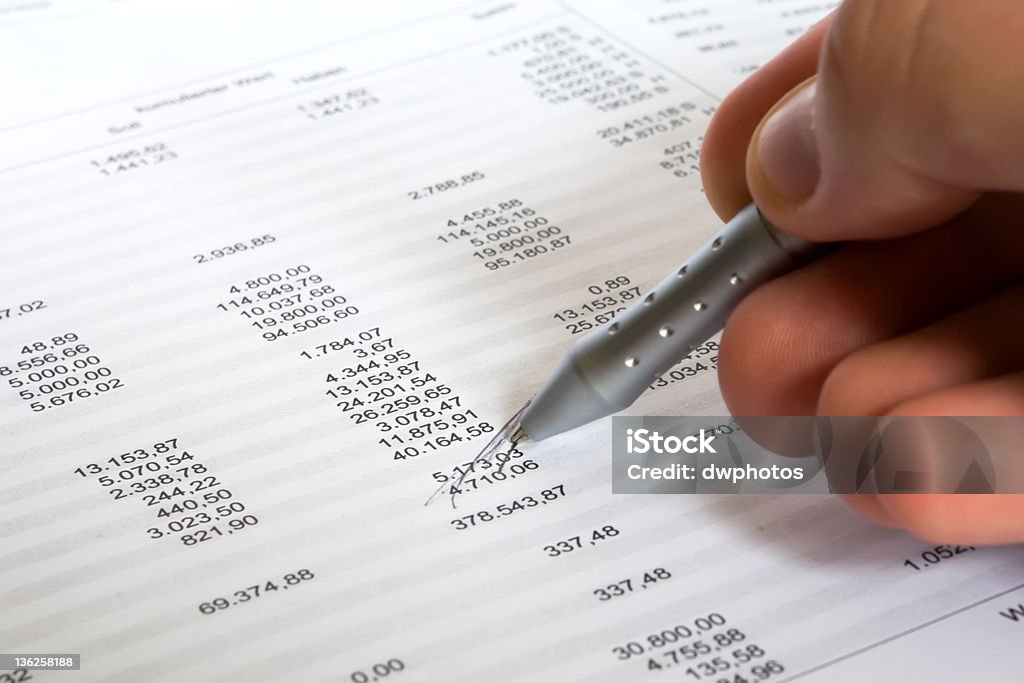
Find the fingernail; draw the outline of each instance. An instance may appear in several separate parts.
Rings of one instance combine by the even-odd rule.
[[[819,157],[814,131],[813,107],[816,88],[815,81],[811,81],[771,113],[762,127],[757,145],[758,162],[765,179],[778,194],[789,201],[800,201],[810,196],[817,186],[820,173]]]

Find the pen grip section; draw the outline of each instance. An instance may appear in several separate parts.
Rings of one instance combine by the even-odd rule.
[[[572,351],[573,360],[579,372],[604,401],[621,409],[631,404],[659,377],[705,341],[722,329],[728,317],[742,299],[763,283],[795,267],[793,249],[784,249],[776,235],[777,231],[766,223],[755,206],[751,204],[741,212],[687,262],[679,266],[646,295],[612,321],[579,340]],[[799,252],[812,248],[811,243],[788,236]]]

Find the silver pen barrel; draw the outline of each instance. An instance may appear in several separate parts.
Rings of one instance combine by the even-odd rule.
[[[687,262],[671,273],[649,293],[610,322],[579,339],[527,407],[520,420],[521,429],[532,440],[541,440],[618,412],[629,406],[660,376],[721,329],[739,302],[758,286],[812,259],[823,246],[781,232],[764,219],[754,204],[745,208]]]

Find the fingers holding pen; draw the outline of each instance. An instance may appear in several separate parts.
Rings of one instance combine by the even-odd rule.
[[[703,174],[709,199],[725,218],[746,202],[746,186],[766,215],[785,230],[823,241],[903,236],[945,222],[976,202],[983,189],[1024,190],[1024,139],[1018,122],[1024,117],[1024,92],[1013,83],[1017,70],[996,67],[1024,57],[1024,41],[1019,41],[1024,15],[1011,3],[989,0],[927,1],[846,0],[838,11],[752,77],[721,105],[704,141]],[[860,347],[919,326],[946,309],[967,303],[973,294],[968,283],[980,263],[994,275],[1014,267],[999,264],[1020,250],[1020,237],[988,229],[975,211],[972,218],[954,221],[977,229],[941,229],[916,247],[921,253],[901,253],[907,246],[857,247],[864,256],[836,255],[755,294],[737,312],[726,331],[721,383],[728,400],[763,413],[812,414],[822,381],[840,357]],[[776,377],[769,387],[739,394],[734,378],[760,375]],[[737,165],[738,152],[748,141],[746,185]],[[751,133],[750,126],[787,87],[788,91]],[[738,329],[766,341],[749,350]],[[1011,225],[999,208],[988,223]],[[778,358],[782,349],[799,350],[800,358]]]
[[[834,16],[752,77],[721,105],[705,139],[702,169],[707,195],[722,218],[728,218],[752,198],[771,221],[785,230],[818,241],[860,241],[759,289],[734,312],[723,335],[719,374],[723,394],[733,414],[1015,414],[1024,414],[1024,367],[1017,321],[1024,296],[1017,285],[1024,277],[1024,203],[1019,196],[988,194],[1024,191],[1024,139],[1018,122],[1024,117],[1024,96],[1014,64],[1024,59],[1024,15],[1017,4],[998,0],[845,0]],[[889,496],[849,496],[850,505],[878,523],[904,528],[926,539],[977,543],[1008,542],[1024,538],[1024,496]],[[1018,457],[1014,446],[996,454],[1005,459]],[[745,151],[745,168],[739,165],[739,148]]]
[[[739,307],[727,324],[720,351],[719,383],[732,413],[740,415],[1024,415],[1024,330],[1017,321],[1024,306],[1024,257],[1019,226],[1024,220],[1024,198],[1017,195],[987,195],[955,220],[937,228],[898,239],[857,243],[763,287]],[[930,496],[844,496],[852,507],[879,524],[903,529],[936,542],[1001,543],[1024,539],[1024,518],[1021,514],[989,524],[984,516],[1013,505],[1024,514],[1024,496]],[[1006,481],[1021,476],[1020,435],[991,452]]]
[[[743,301],[727,322],[720,347],[719,379],[724,398],[733,415],[814,415],[825,409],[826,414],[876,414],[906,395],[887,400],[884,395],[906,390],[911,384],[874,375],[869,383],[865,378],[861,393],[876,392],[873,401],[821,404],[822,392],[830,376],[843,361],[866,348],[926,327],[979,299],[1011,285],[1024,277],[1024,258],[1018,221],[1024,221],[1024,198],[1014,195],[988,195],[964,214],[938,228],[894,240],[857,242],[764,286]],[[1001,347],[983,340],[994,351]],[[1012,316],[1004,324],[1014,325]]]

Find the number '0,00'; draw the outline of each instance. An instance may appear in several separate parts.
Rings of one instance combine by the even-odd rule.
[[[355,683],[370,683],[371,680],[376,680],[392,673],[396,673],[404,670],[405,666],[401,660],[397,659],[390,659],[386,661],[388,662],[375,664],[371,668],[372,674],[368,674],[362,671],[357,671],[351,674],[351,680]]]

